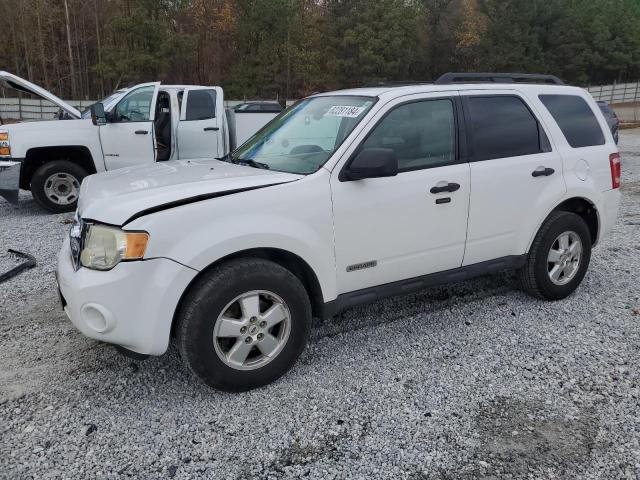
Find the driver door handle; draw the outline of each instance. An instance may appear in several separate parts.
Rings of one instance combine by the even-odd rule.
[[[532,176],[534,177],[545,176],[549,176],[551,175],[556,171],[552,168],[538,167],[537,169],[532,172]]]
[[[435,186],[430,189],[431,194],[435,194],[447,192],[453,192],[457,191],[460,187],[461,186],[457,183],[447,183],[446,185],[440,186]]]
[[[146,130],[137,130],[136,129],[135,134],[142,135],[147,135],[148,133],[148,131]]]
[[[219,129],[219,127],[206,127],[202,130],[207,131],[218,131]]]

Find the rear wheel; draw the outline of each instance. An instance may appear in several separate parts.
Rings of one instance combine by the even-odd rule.
[[[67,160],[57,160],[46,163],[36,170],[31,180],[31,189],[34,200],[43,208],[53,213],[60,213],[76,210],[80,187],[83,178],[87,176],[87,172],[80,166]]]
[[[243,391],[271,383],[289,370],[305,347],[309,335],[311,322],[311,308],[307,293],[299,279],[288,270],[273,262],[261,259],[239,259],[227,263],[207,273],[192,286],[183,300],[178,316],[178,345],[183,359],[192,372],[208,385],[225,391]]]
[[[556,211],[552,213],[541,227],[533,243],[525,265],[519,272],[520,280],[523,290],[534,296],[551,300],[557,300],[567,297],[578,287],[585,275],[590,261],[591,247],[591,235],[588,227],[581,217],[571,212]]]

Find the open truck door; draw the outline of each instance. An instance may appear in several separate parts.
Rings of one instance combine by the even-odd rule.
[[[156,110],[155,106],[160,82],[153,82],[139,85],[129,91],[119,101],[106,118],[106,123],[99,126],[100,130],[100,140],[107,170],[111,170],[129,166],[151,163],[155,161],[155,139],[154,122]]]
[[[179,158],[183,159],[196,158],[211,158],[223,155],[223,147],[220,143],[220,132],[223,126],[224,107],[223,102],[223,93],[221,87],[203,87],[198,86],[185,88],[181,105],[180,119],[177,130],[177,145]]]

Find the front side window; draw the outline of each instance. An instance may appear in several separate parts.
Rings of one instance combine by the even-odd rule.
[[[490,96],[468,97],[469,118],[471,129],[471,138],[472,158],[476,161],[535,154],[550,150],[547,137],[536,119],[522,100],[517,96]]]
[[[315,172],[323,165],[363,118],[377,100],[373,97],[349,96],[322,96],[304,99],[279,115],[232,154],[232,161],[238,162],[259,163],[263,168],[300,174],[307,174]]]
[[[155,86],[146,86],[134,90],[126,95],[117,105],[114,112],[114,120],[117,122],[141,122],[150,120],[151,105],[155,91]]]
[[[453,102],[449,99],[436,99],[405,104],[397,107],[385,116],[363,143],[360,149],[373,148],[388,148],[394,150],[397,157],[399,170],[403,171],[440,166],[453,163],[455,159],[455,131],[456,131]]]
[[[579,96],[573,95],[539,95],[539,98],[557,123],[570,146],[573,148],[602,145],[606,142],[601,128],[593,112],[584,99]]]
[[[190,90],[187,95],[186,114],[185,121],[194,121],[215,118],[216,98],[216,91],[212,89],[203,89],[199,90]]]

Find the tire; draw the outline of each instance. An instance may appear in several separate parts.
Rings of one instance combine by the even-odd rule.
[[[193,284],[183,298],[176,319],[178,323],[176,330],[178,347],[184,362],[195,375],[206,384],[217,389],[234,392],[247,391],[273,382],[289,370],[302,352],[309,338],[311,323],[311,308],[308,295],[300,280],[288,270],[273,262],[257,258],[231,260],[206,273]],[[263,325],[270,318],[273,322],[281,316],[286,318],[273,326]],[[274,338],[278,343],[278,348],[272,349]],[[268,316],[266,312],[274,312],[278,315]],[[259,305],[257,314],[252,306]],[[251,343],[247,344],[247,337],[252,337]],[[264,351],[271,352],[268,357]]]
[[[60,213],[72,211],[76,210],[80,186],[83,178],[89,174],[80,166],[67,160],[57,160],[46,163],[38,168],[33,175],[31,181],[31,189],[34,200],[44,209],[52,213]]]
[[[591,248],[591,235],[588,227],[581,217],[573,213],[561,211],[556,211],[551,213],[538,232],[531,247],[524,267],[518,272],[521,286],[524,291],[535,297],[550,300],[559,300],[567,297],[578,287],[585,275],[590,262]],[[562,241],[569,245],[569,248],[561,248]],[[576,261],[576,255],[572,251],[580,253]]]

